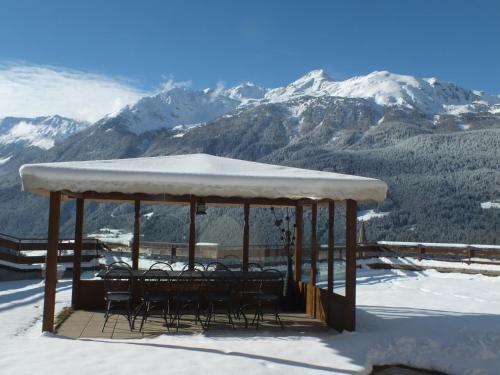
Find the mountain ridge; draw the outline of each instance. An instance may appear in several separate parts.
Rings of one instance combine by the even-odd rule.
[[[474,104],[482,94],[473,92],[459,94],[449,102],[455,105],[466,97],[471,103],[463,113],[427,112],[414,106],[403,105],[378,105],[372,95],[366,98],[331,96],[330,88],[338,89],[339,81],[334,81],[323,71],[313,71],[295,81],[291,92],[277,94],[249,83],[230,88],[195,90],[185,88],[173,88],[146,98],[69,136],[49,149],[30,147],[17,154],[0,155],[0,228],[10,234],[43,236],[46,231],[46,222],[38,213],[46,209],[46,198],[20,192],[18,168],[24,163],[72,160],[92,160],[167,155],[199,152],[248,160],[379,178],[387,182],[390,188],[388,198],[384,203],[372,206],[360,204],[360,209],[368,209],[389,214],[371,219],[366,225],[367,238],[375,240],[440,241],[498,243],[499,209],[483,210],[481,202],[496,201],[498,192],[495,182],[500,180],[498,164],[500,145],[500,111],[496,113],[494,104]],[[160,206],[147,209],[155,214],[141,225],[146,239],[182,242],[187,225],[187,213],[181,208]],[[105,227],[127,229],[131,224],[131,208],[126,205],[96,205],[89,202],[86,229],[91,233]],[[221,233],[220,243],[238,242],[237,233],[229,233],[227,228],[239,227],[240,214],[230,210],[213,210],[215,216],[208,216],[199,234],[200,239],[215,239],[213,233]],[[268,215],[257,210],[251,222],[259,229],[252,234],[252,241],[265,241],[273,236]],[[69,203],[63,207],[61,233],[72,235],[73,206]],[[393,81],[393,77],[384,73],[361,79],[370,82],[377,77]],[[425,86],[441,86],[430,79]],[[319,228],[319,238],[325,235],[324,228]],[[266,95],[284,100],[266,99]]]

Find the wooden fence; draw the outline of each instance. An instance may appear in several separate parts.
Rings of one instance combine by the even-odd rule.
[[[24,264],[45,263],[45,254],[42,255],[39,253],[47,250],[47,240],[38,238],[19,238],[0,233],[0,260],[18,264]],[[82,262],[90,261],[98,257],[100,251],[108,249],[101,241],[94,239],[84,239],[82,246]],[[58,247],[59,251],[58,258],[58,262],[73,262],[73,254],[74,242],[70,239],[60,239]]]

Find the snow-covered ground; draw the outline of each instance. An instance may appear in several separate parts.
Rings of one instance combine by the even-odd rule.
[[[484,209],[499,209],[500,207],[500,202],[493,202],[489,201],[487,202],[482,202],[481,204],[481,208]]]
[[[39,281],[0,282],[0,369],[3,374],[124,374],[162,373],[191,374],[202,370],[206,374],[310,374],[315,373],[368,374],[372,364],[402,363],[420,367],[437,369],[452,374],[468,374],[472,375],[497,374],[500,368],[500,278],[453,273],[441,274],[435,271],[413,272],[362,269],[358,272],[357,321],[358,330],[354,333],[337,334],[333,331],[317,334],[292,335],[286,331],[272,333],[252,330],[227,331],[223,334],[167,335],[152,339],[130,340],[83,339],[73,340],[40,333],[43,302],[43,283]],[[57,310],[68,304],[71,293],[71,282],[63,279],[58,285]]]
[[[376,211],[372,209],[370,210],[359,211],[357,217],[358,221],[368,221],[374,218],[380,218],[386,216],[390,214],[389,212],[374,212]]]

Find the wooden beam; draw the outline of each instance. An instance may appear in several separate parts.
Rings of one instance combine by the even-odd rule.
[[[72,199],[81,198],[88,200],[117,201],[132,201],[141,200],[139,201],[185,204],[190,204],[191,195],[152,194],[145,194],[141,193],[127,194],[118,192],[100,193],[91,191],[79,193],[68,191],[63,191],[64,196]],[[330,199],[315,200],[304,198],[296,200],[287,198],[244,198],[240,197],[200,196],[197,198],[202,198],[205,203],[217,205],[242,205],[246,203],[256,206],[283,206],[294,207],[299,204],[308,205],[315,203],[320,204],[326,204],[331,201]]]
[[[81,262],[83,234],[84,205],[84,200],[79,197],[76,201],[75,233],[74,243],[73,268],[73,274],[72,297],[72,306],[75,310],[78,306],[80,288],[81,266]]]
[[[48,235],[48,241],[46,261],[45,278],[44,305],[42,331],[54,332],[54,325],[55,301],[57,277],[57,259],[59,235],[60,212],[61,192],[50,192],[50,205],[49,212]]]
[[[310,283],[312,286],[316,285],[317,269],[317,204],[315,203],[311,205],[311,268]]]
[[[333,293],[334,273],[334,214],[335,206],[334,202],[330,202],[328,208],[328,250],[327,261],[328,265],[327,278],[327,289],[329,293]]]
[[[138,270],[139,266],[139,260],[140,238],[140,201],[135,199],[134,206],[134,230],[133,234],[132,255],[132,270]]]
[[[357,202],[353,200],[347,200],[346,213],[346,278],[345,282],[346,284],[346,295],[345,328],[350,331],[355,331],[356,285],[356,237],[357,215]]]
[[[189,243],[188,262],[189,270],[194,270],[195,255],[196,233],[196,197],[191,195],[190,202],[190,216],[189,239]]]
[[[295,231],[295,281],[297,282],[301,281],[302,277],[302,256],[303,234],[303,205],[297,205],[295,212],[296,217],[295,218],[295,226],[296,224]]]
[[[244,205],[244,214],[243,237],[243,245],[242,264],[242,268],[244,272],[248,272],[249,256],[249,218],[250,206],[247,202]]]

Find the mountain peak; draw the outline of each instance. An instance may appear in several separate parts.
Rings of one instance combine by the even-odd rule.
[[[307,84],[314,85],[314,83],[318,84],[324,81],[332,81],[332,80],[326,72],[322,69],[316,69],[310,71],[298,79],[294,81],[291,85],[302,85]]]

